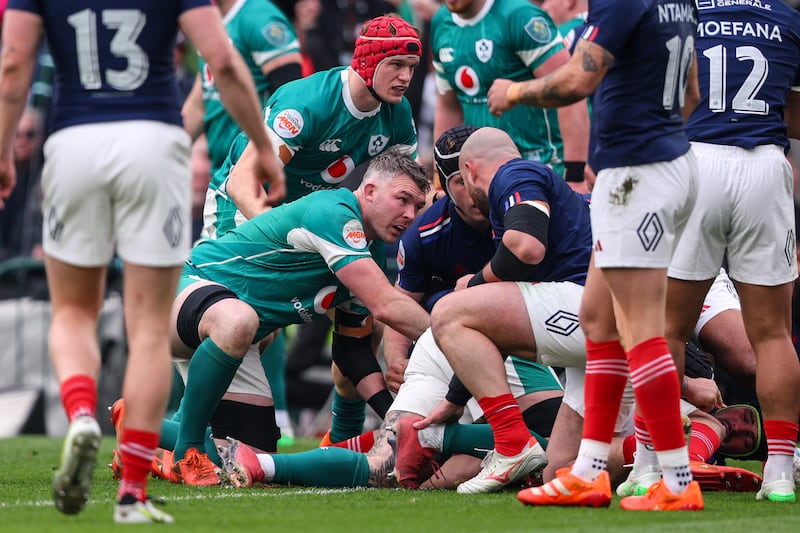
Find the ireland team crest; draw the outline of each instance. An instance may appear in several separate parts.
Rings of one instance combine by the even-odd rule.
[[[493,41],[486,39],[481,39],[475,42],[475,51],[478,58],[482,63],[487,63],[491,59],[493,52]]]
[[[380,134],[371,136],[369,141],[368,152],[370,156],[375,156],[381,152],[385,149],[389,140],[387,136]]]

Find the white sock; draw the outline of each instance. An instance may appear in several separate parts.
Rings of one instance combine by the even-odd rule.
[[[578,455],[570,472],[585,481],[594,482],[607,467],[610,450],[610,443],[607,443],[589,439],[582,439],[580,445]]]
[[[634,455],[634,468],[642,469],[651,466],[658,466],[658,458],[654,450],[637,439],[636,442],[636,449]]]
[[[261,481],[268,482],[272,480],[275,474],[275,464],[274,460],[270,454],[266,454],[259,453],[257,456],[261,467],[264,472],[264,479]]]
[[[793,465],[793,456],[772,454],[773,455],[769,455],[763,469],[763,482],[768,483],[777,480],[783,479],[781,476],[782,473],[788,473],[788,479],[792,479]]]
[[[420,443],[423,447],[432,448],[438,451],[443,450],[443,444],[445,428],[445,425],[441,424],[434,424],[418,431],[418,438]]]
[[[658,458],[658,462],[661,467],[663,481],[674,495],[683,494],[692,480],[688,457],[688,448],[685,446],[675,449],[656,452]]]

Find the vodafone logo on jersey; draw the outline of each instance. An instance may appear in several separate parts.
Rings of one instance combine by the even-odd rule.
[[[351,219],[343,226],[342,235],[345,242],[353,248],[360,249],[366,248],[367,244],[366,236],[361,221],[355,219]]]
[[[302,130],[304,126],[304,120],[302,116],[297,110],[291,109],[280,111],[274,119],[272,124],[272,128],[281,138],[292,138],[297,136]]]
[[[314,298],[314,311],[318,314],[325,314],[332,306],[337,289],[337,286],[326,286],[317,293]]]
[[[480,91],[480,83],[477,74],[473,68],[469,66],[462,66],[457,69],[455,76],[455,82],[457,87],[469,96],[474,96]]]
[[[320,173],[323,180],[328,183],[336,185],[340,184],[347,175],[355,168],[355,164],[353,160],[349,155],[345,155],[329,165],[327,168]]]

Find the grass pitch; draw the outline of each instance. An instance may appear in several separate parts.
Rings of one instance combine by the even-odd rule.
[[[34,531],[51,532],[97,532],[166,528],[170,531],[221,532],[265,531],[291,533],[314,532],[332,533],[339,532],[520,532],[581,531],[726,533],[749,532],[800,533],[800,503],[779,504],[755,501],[753,493],[706,493],[705,498],[706,511],[698,512],[647,513],[626,512],[619,509],[616,496],[609,509],[534,508],[522,506],[515,498],[516,491],[485,495],[460,495],[452,491],[427,492],[423,491],[357,489],[350,490],[310,488],[306,487],[233,489],[189,487],[152,479],[148,488],[151,496],[167,501],[164,509],[176,518],[173,525],[115,526],[112,516],[117,486],[105,464],[110,462],[114,438],[104,438],[99,456],[91,498],[83,512],[75,516],[65,516],[56,511],[51,499],[52,472],[59,460],[61,439],[37,436],[24,436],[11,439],[0,439],[0,532]],[[300,441],[294,451],[306,450],[316,442]],[[758,468],[754,463],[738,463],[737,466]]]

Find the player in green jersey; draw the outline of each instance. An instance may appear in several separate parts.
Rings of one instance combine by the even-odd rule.
[[[498,117],[491,114],[487,104],[487,91],[495,78],[509,78],[517,81],[543,77],[567,62],[570,56],[556,27],[548,14],[528,0],[447,0],[431,21],[432,52],[438,92],[434,123],[434,138],[458,124],[495,127],[507,132],[518,146],[524,158],[545,163],[567,179],[576,190],[587,193],[584,177],[592,179],[592,173],[584,164],[588,156],[589,120],[585,101],[557,110],[522,108]]]
[[[301,76],[301,59],[298,40],[293,27],[281,10],[269,0],[218,0],[216,4],[222,13],[225,29],[231,41],[244,60],[251,74],[262,103],[280,86]],[[242,131],[226,112],[221,103],[217,86],[203,57],[198,55],[198,74],[191,92],[184,103],[182,114],[185,128],[194,139],[205,133],[208,140],[208,148],[212,171],[221,166],[235,137]]]
[[[357,314],[363,324],[369,315],[416,339],[430,323],[427,313],[416,302],[396,292],[375,260],[383,262],[382,242],[394,242],[411,223],[424,204],[429,182],[421,167],[395,149],[373,159],[357,191],[342,190],[318,192],[260,215],[216,240],[206,241],[195,247],[185,269],[174,306],[173,355],[191,358],[185,396],[193,399],[185,404],[175,447],[175,473],[187,483],[197,483],[196,474],[214,472],[204,451],[205,429],[212,413],[250,346],[287,324],[313,321],[335,307]]]

